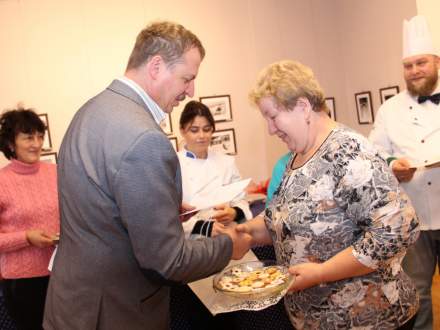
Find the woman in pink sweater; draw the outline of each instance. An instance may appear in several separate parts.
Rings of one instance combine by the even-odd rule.
[[[59,213],[58,206],[56,165],[40,162],[40,158],[46,126],[32,110],[19,109],[6,112],[0,118],[0,149],[11,162],[0,170],[0,266],[1,274],[4,279],[3,290],[7,309],[17,325],[18,329],[42,329],[42,323],[46,293],[49,277],[48,264],[54,249],[54,240],[59,232]]]

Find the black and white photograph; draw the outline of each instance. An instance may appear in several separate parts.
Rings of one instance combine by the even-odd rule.
[[[383,103],[390,98],[399,93],[399,86],[395,85],[397,86],[394,86],[382,88],[379,89],[380,95],[381,104]]]
[[[178,142],[177,137],[170,137],[168,138],[173,147],[176,152],[178,151]]]
[[[173,134],[172,125],[171,115],[167,113],[165,118],[160,124],[160,125],[162,129],[166,135],[171,135]]]
[[[336,115],[335,102],[335,98],[333,97],[328,97],[324,99],[326,100],[325,101],[326,105],[329,110],[329,116],[334,120],[336,120]]]
[[[361,124],[373,124],[374,120],[374,119],[371,94],[372,93],[370,91],[362,92],[355,94],[356,105],[358,118],[358,123]]]
[[[52,150],[52,145],[50,132],[49,125],[48,114],[44,113],[45,114],[38,114],[38,115],[43,122],[46,128],[45,132],[43,145],[42,148],[43,151],[48,151]]]
[[[41,154],[40,159],[40,161],[55,164],[57,164],[57,153],[55,152],[51,152],[49,153],[45,153]]]
[[[230,121],[232,120],[232,115],[231,102],[230,95],[221,95],[217,96],[213,96],[199,97],[199,101],[207,106],[210,110],[214,118],[215,122],[219,122]]]
[[[233,128],[230,129],[218,130],[213,133],[211,143],[211,148],[218,151],[231,155],[237,155],[237,150],[235,136],[235,132]]]

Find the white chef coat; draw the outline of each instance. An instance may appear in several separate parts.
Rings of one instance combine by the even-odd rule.
[[[411,165],[420,165],[440,160],[440,105],[436,105],[429,100],[421,104],[417,103],[417,97],[412,97],[406,90],[389,99],[379,108],[373,130],[371,132],[369,138],[379,149],[385,158],[392,157],[399,158],[403,157],[408,159]],[[440,168],[434,168],[430,169],[421,167],[417,169],[411,182],[401,184],[410,197],[420,221],[422,230],[440,230]],[[440,85],[434,93],[440,92]]]
[[[206,159],[197,159],[195,155],[183,148],[178,154],[182,176],[183,202],[190,203],[191,199],[197,194],[203,194],[216,189],[221,186],[240,181],[241,177],[233,157],[208,148],[208,155]],[[247,220],[253,218],[248,203],[244,198],[244,194],[232,202],[230,207],[239,207],[243,212]],[[187,235],[190,234],[195,224],[200,218],[196,215],[182,224]]]

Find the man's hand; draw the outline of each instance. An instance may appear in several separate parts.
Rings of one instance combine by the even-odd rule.
[[[30,244],[37,247],[42,248],[55,245],[53,239],[55,235],[53,233],[52,235],[48,234],[42,230],[30,230],[26,232],[26,238]]]
[[[186,203],[182,202],[179,212],[179,214],[181,214],[195,209],[196,207],[193,206]],[[179,219],[182,221],[180,222],[184,222],[190,219],[196,212],[191,212],[184,215],[179,216]]]
[[[233,242],[233,246],[232,259],[237,260],[241,259],[248,251],[251,247],[252,242],[252,238],[249,234],[241,232],[236,231],[235,228],[238,227],[234,224],[228,226],[224,226],[223,230],[222,230],[224,234],[226,234],[230,236]]]
[[[218,211],[212,215],[212,219],[222,223],[227,224],[231,222],[236,218],[237,214],[236,209],[232,208],[227,204],[222,204],[220,205],[214,207],[214,210]]]
[[[416,168],[411,168],[409,163],[407,159],[403,158],[398,158],[400,159],[394,160],[392,166],[392,170],[399,182],[407,182],[411,180],[416,170]]]

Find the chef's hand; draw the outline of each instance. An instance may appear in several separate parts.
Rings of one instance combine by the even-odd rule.
[[[318,263],[302,263],[289,267],[289,273],[293,275],[295,278],[292,284],[289,289],[289,291],[294,292],[299,291],[318,285],[322,283],[322,275],[323,269],[322,264]]]
[[[32,245],[37,247],[42,248],[55,245],[54,244],[53,237],[54,239],[54,234],[49,234],[42,230],[30,230],[26,232],[26,238],[28,242]]]
[[[222,205],[215,206],[213,209],[217,211],[212,215],[212,219],[216,221],[220,222],[224,224],[227,224],[231,222],[236,218],[237,214],[236,210],[228,205],[229,204],[220,204]]]
[[[181,214],[195,209],[196,207],[183,202],[182,203],[179,212],[179,214]],[[184,215],[180,215],[179,218],[182,221],[180,222],[184,222],[190,219],[196,212],[195,210],[195,212],[191,212]]]
[[[410,164],[408,160],[404,158],[400,158],[393,161],[392,168],[392,170],[399,182],[407,182],[411,180],[416,170],[416,168],[410,168]]]

